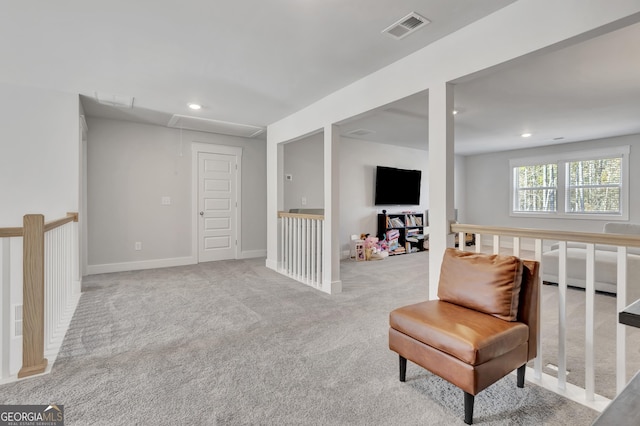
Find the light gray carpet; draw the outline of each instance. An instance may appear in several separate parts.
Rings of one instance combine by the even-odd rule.
[[[0,401],[5,404],[64,404],[68,425],[191,424],[216,425],[422,425],[463,424],[463,392],[409,362],[406,384],[398,382],[398,357],[387,348],[388,313],[395,307],[427,299],[428,252],[369,262],[342,262],[343,293],[331,297],[265,269],[263,259],[215,262],[186,267],[91,276],[85,279],[82,297],[52,374],[0,386]],[[515,388],[515,376],[508,376],[476,397],[475,423],[489,425],[589,425],[598,413],[527,382],[524,389]]]

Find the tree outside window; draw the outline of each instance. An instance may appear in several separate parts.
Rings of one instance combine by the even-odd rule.
[[[515,168],[516,180],[516,196],[515,211],[526,212],[556,212],[557,188],[557,164],[541,164],[539,165],[522,166]]]
[[[609,158],[593,160],[568,162],[569,177],[567,197],[567,211],[573,213],[620,213],[620,197],[622,185],[621,178],[621,158]]]
[[[511,215],[518,216],[573,218],[588,218],[596,216],[616,220],[628,220],[628,174],[630,147],[626,146],[614,146],[602,149],[560,153],[553,155],[515,159],[510,160],[510,168],[512,175],[512,193]]]

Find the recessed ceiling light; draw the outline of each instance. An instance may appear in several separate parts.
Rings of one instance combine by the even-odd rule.
[[[453,110],[452,113],[453,115],[457,115],[458,114],[458,110]]]
[[[203,107],[201,105],[193,103],[190,103],[189,105],[188,103],[188,107],[193,110],[199,110]]]
[[[526,138],[531,137],[532,135],[532,133],[523,133],[522,132],[521,137]]]

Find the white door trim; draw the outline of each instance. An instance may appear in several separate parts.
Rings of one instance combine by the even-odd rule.
[[[205,153],[234,155],[238,157],[237,179],[236,196],[238,206],[236,210],[236,234],[238,243],[235,249],[235,259],[239,259],[239,254],[242,250],[242,244],[241,201],[242,151],[242,147],[231,146],[197,142],[193,141],[191,145],[192,153],[192,212],[191,216],[192,232],[192,254],[197,263],[199,263],[198,232],[198,216],[199,212],[198,205],[198,173],[199,169],[198,162],[198,153]]]

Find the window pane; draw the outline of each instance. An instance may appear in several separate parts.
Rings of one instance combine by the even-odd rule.
[[[557,191],[554,189],[526,189],[524,190],[518,190],[518,203],[516,211],[527,212],[556,212],[556,203]]]
[[[620,213],[620,187],[593,187],[591,188],[571,188],[569,191],[569,202],[568,211],[575,213]]]
[[[603,159],[569,162],[569,178],[567,195],[567,211],[574,213],[620,213],[621,179],[621,158]]]
[[[594,185],[621,184],[621,158],[612,158],[610,159],[603,159],[573,162],[569,163],[570,173],[570,178],[569,185],[573,186]]]
[[[544,165],[523,166],[517,168],[518,183],[517,184],[519,188],[548,187],[553,187],[557,186],[557,164],[542,164]]]
[[[557,186],[557,164],[538,164],[540,165],[522,166],[514,168],[516,180],[514,211],[527,212],[556,212]]]

